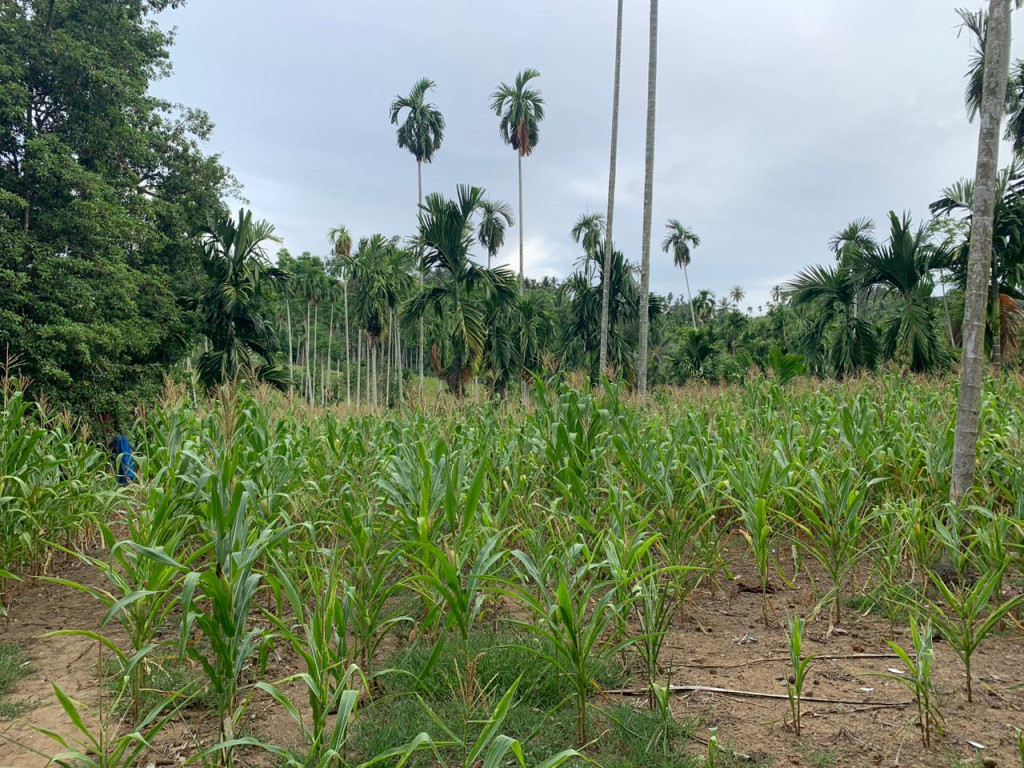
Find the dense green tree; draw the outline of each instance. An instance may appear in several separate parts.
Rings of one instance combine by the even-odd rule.
[[[115,412],[126,417],[137,399],[155,395],[169,366],[189,352],[199,331],[200,316],[189,308],[201,288],[201,230],[213,219],[232,180],[216,158],[205,155],[199,145],[209,138],[212,125],[204,113],[177,107],[150,95],[149,84],[169,71],[170,34],[154,22],[155,15],[177,4],[167,0],[126,3],[47,2],[43,0],[3,0],[0,5],[0,283],[5,287],[0,316],[0,354],[11,354],[32,382],[30,392],[86,416]]]

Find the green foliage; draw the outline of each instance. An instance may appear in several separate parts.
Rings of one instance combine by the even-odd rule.
[[[788,631],[790,662],[790,672],[786,682],[791,715],[795,733],[799,738],[802,729],[801,712],[802,695],[807,673],[814,655],[803,656],[802,645],[804,631],[806,623],[799,615],[794,615],[789,618]]]
[[[934,663],[933,632],[930,622],[921,623],[911,614],[910,621],[913,650],[912,654],[893,641],[889,641],[890,648],[910,670],[910,675],[884,674],[880,676],[899,682],[912,693],[917,707],[917,723],[921,729],[922,744],[926,747],[930,746],[932,734],[942,734],[943,721],[932,679],[932,668]]]
[[[8,644],[0,644],[0,719],[10,719],[20,714],[28,705],[23,702],[13,702],[6,700],[8,696],[18,681],[33,671],[23,651],[19,646]]]
[[[32,382],[26,393],[95,420],[106,414],[126,425],[137,400],[154,401],[168,367],[187,353],[198,326],[187,300],[199,291],[195,278],[201,259],[200,231],[220,208],[219,197],[233,186],[218,157],[206,155],[200,145],[210,138],[212,124],[204,112],[183,108],[152,96],[148,86],[167,73],[171,33],[153,19],[175,3],[163,0],[116,7],[17,0],[5,4],[0,26],[0,78],[5,83],[0,100],[0,280],[6,291],[0,315],[0,345]]]

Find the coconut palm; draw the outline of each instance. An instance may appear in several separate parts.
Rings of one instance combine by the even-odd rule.
[[[351,407],[351,374],[348,281],[348,267],[351,257],[353,241],[349,230],[344,226],[339,226],[331,229],[328,234],[328,238],[332,245],[333,259],[331,272],[332,276],[341,281],[343,292],[343,298],[346,374],[346,405]]]
[[[491,96],[491,108],[500,119],[499,132],[504,142],[517,151],[519,187],[519,242],[520,262],[519,267],[520,293],[523,289],[524,281],[523,200],[522,159],[531,154],[539,140],[539,125],[544,117],[544,101],[540,91],[528,84],[541,75],[536,69],[528,68],[518,73],[512,86],[502,82]]]
[[[608,203],[605,240],[611,246],[604,251],[603,275],[611,275],[611,261],[613,249],[613,227],[617,158],[618,128],[621,70],[623,17],[624,0],[617,0],[617,16],[612,116]],[[605,281],[602,285],[602,307],[599,364],[602,375],[607,364],[610,298],[610,285]]]
[[[744,289],[739,285],[734,285],[730,291],[729,296],[733,303],[733,304],[738,310],[739,304],[746,295]]]
[[[465,394],[465,386],[482,360],[487,333],[485,300],[493,293],[509,301],[515,294],[512,278],[506,268],[488,269],[472,261],[471,250],[475,244],[471,220],[483,200],[484,191],[479,188],[459,185],[455,201],[435,193],[428,196],[421,210],[417,246],[423,250],[421,269],[434,273],[435,280],[406,303],[406,310],[412,318],[421,319],[428,310],[433,310],[438,324],[438,337],[431,354],[435,370],[444,377],[451,391],[461,397]]]
[[[684,278],[693,327],[697,329],[697,320],[689,285],[687,269],[691,262],[692,250],[701,245],[700,236],[676,219],[671,219],[666,225],[667,233],[662,243],[662,251],[672,254],[674,265],[678,268],[683,268]]]
[[[482,200],[479,206],[480,218],[477,232],[477,236],[480,243],[486,250],[488,255],[487,268],[491,269],[493,260],[504,243],[507,227],[512,226],[515,221],[510,205],[498,200]]]
[[[637,375],[637,390],[642,397],[647,392],[648,352],[650,325],[649,316],[650,249],[653,202],[653,183],[655,140],[658,28],[658,0],[650,0],[650,19],[648,85],[643,226],[640,291]]]
[[[444,138],[445,122],[443,115],[435,105],[426,101],[427,94],[437,86],[430,78],[421,78],[414,85],[407,97],[397,96],[392,103],[390,109],[390,120],[392,125],[399,125],[397,132],[398,147],[406,149],[415,157],[417,164],[418,192],[418,207],[423,205],[422,164],[432,162],[435,153],[441,147]],[[419,390],[422,399],[424,377],[424,327],[420,322],[419,331]],[[421,288],[423,283],[423,276],[421,272],[420,279]],[[399,126],[404,111],[405,117]]]
[[[270,264],[264,249],[266,243],[275,241],[273,226],[264,220],[253,221],[252,211],[241,209],[236,222],[226,213],[218,214],[203,234],[204,249],[202,263],[206,278],[206,284],[199,302],[208,348],[200,358],[198,368],[200,380],[209,388],[235,378],[244,371],[251,370],[258,379],[283,388],[287,383],[287,376],[275,363],[277,342],[272,329],[262,315],[262,305],[275,284],[284,279],[285,273]]]

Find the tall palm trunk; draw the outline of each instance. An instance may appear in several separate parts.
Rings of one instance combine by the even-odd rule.
[[[696,331],[697,328],[697,322],[688,278],[687,266],[684,262],[683,268],[688,300],[693,326]]]
[[[305,347],[305,391],[304,393],[306,400],[311,396],[312,382],[310,369],[311,363],[310,353],[311,349],[311,340],[310,336],[311,328],[311,301],[307,300],[306,330]]]
[[[649,315],[650,263],[650,250],[653,198],[653,186],[656,108],[657,52],[658,18],[658,0],[650,0],[650,31],[649,54],[648,97],[645,170],[642,258],[641,265],[639,335],[637,370],[637,391],[642,397],[647,391],[648,354],[650,323]]]
[[[519,230],[519,286],[520,296],[524,291],[524,245],[523,234],[524,230],[523,221],[523,183],[522,162],[523,156],[521,151],[517,152],[518,162],[518,184],[519,218],[518,222]]]
[[[293,376],[293,367],[294,363],[293,350],[293,338],[292,323],[290,309],[290,297],[287,291],[285,291],[286,314],[287,320],[288,346],[288,371],[289,391],[290,395],[294,387]]]
[[[419,372],[419,397],[422,405],[424,385],[424,358],[425,336],[424,320],[421,315],[419,322],[419,358],[418,362]],[[418,203],[421,208],[423,203],[422,178],[422,160],[417,159],[418,181]],[[421,262],[419,273],[419,285],[422,292],[424,284],[424,274]],[[416,215],[419,216],[419,207]]]
[[[362,344],[361,335],[357,333],[356,338],[357,344],[356,367],[357,374],[356,389],[356,403],[357,407],[362,402]]]
[[[351,398],[351,366],[349,320],[347,276],[344,285],[345,341],[346,388],[346,396],[347,406],[351,407],[352,403]]]
[[[609,184],[602,289],[602,307],[599,355],[599,375],[604,375],[607,366],[610,305],[610,276],[613,246],[613,226],[617,157],[617,149],[620,91],[623,18],[623,10],[624,0],[618,0],[612,118],[611,148],[610,153]]]
[[[318,313],[319,305],[318,302],[314,305],[314,317],[312,331],[313,335],[312,344],[312,355],[310,367],[310,382],[309,399],[310,405],[314,405],[316,397],[316,381],[318,358]]]
[[[335,306],[336,306],[335,294],[332,293],[331,302],[328,343],[325,374],[322,380],[322,388],[323,392],[322,405],[326,405],[328,396],[331,386],[331,379],[332,367],[331,369],[333,342]]]
[[[960,504],[973,486],[976,464],[976,451],[984,366],[984,339],[992,253],[993,221],[996,202],[999,148],[1009,63],[1010,33],[1010,0],[990,0],[989,21],[985,58],[974,198],[972,205],[972,224],[962,337],[962,354],[952,470],[951,501]]]
[[[376,409],[378,405],[378,388],[377,365],[377,351],[378,343],[376,339],[372,340],[368,339],[368,344],[370,349],[371,359],[372,387],[371,404]]]

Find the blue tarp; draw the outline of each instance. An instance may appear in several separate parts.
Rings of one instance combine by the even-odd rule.
[[[131,447],[126,436],[122,435],[117,435],[114,439],[114,452],[117,457],[117,477],[119,484],[125,485],[137,479],[135,471],[136,467]]]

